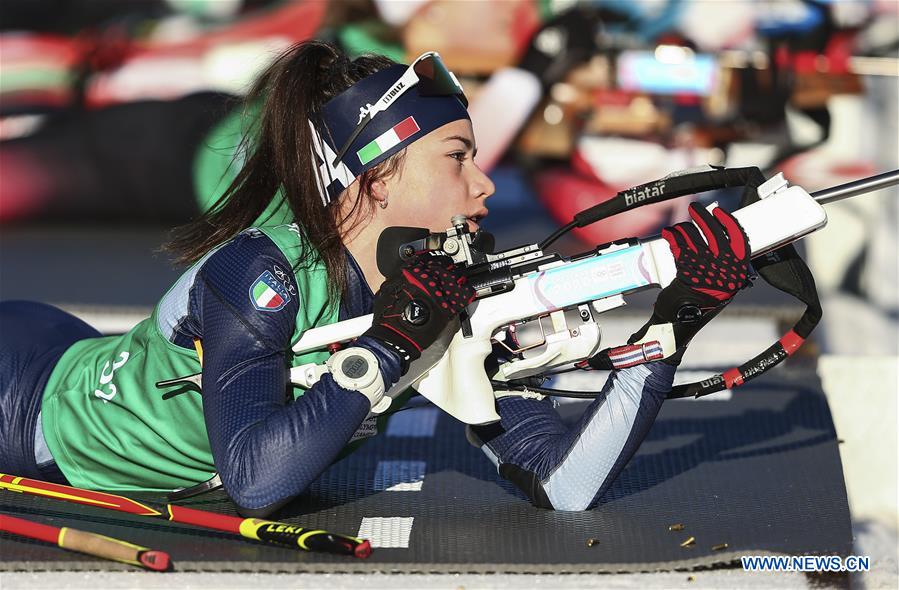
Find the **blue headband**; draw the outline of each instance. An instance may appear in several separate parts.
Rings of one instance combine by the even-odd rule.
[[[333,165],[336,153],[351,135],[369,106],[377,101],[407,71],[407,66],[398,64],[364,78],[325,104],[319,121],[309,123],[313,134],[313,152],[316,156],[320,196],[324,205],[332,201],[363,172],[379,164],[410,144],[446,124],[457,120],[470,118],[466,108],[458,96],[422,96],[413,88],[399,96],[386,110],[378,113],[362,131],[337,165]]]

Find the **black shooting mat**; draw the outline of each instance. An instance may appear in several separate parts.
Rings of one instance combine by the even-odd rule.
[[[276,515],[278,520],[355,536],[364,518],[388,518],[384,523],[411,525],[407,548],[376,548],[368,560],[283,549],[183,525],[9,492],[0,492],[0,511],[52,524],[85,529],[169,552],[178,571],[339,572],[571,573],[657,571],[732,564],[741,555],[781,553],[847,556],[852,548],[849,511],[833,423],[819,380],[812,368],[783,367],[738,390],[729,401],[667,401],[645,442],[597,508],[580,514],[534,509],[514,487],[499,478],[485,456],[466,442],[461,424],[431,407],[400,412],[403,437],[383,433],[328,470],[310,490]],[[0,570],[119,570],[131,568],[0,533]],[[219,490],[185,502],[194,507],[234,514],[232,506]],[[562,413],[580,412],[581,403],[561,406]],[[422,467],[425,472],[418,491],[415,476]],[[683,531],[668,531],[675,522],[684,524]],[[385,490],[401,481],[405,491]],[[433,437],[424,435],[436,416]],[[681,548],[680,543],[693,536],[695,544]]]

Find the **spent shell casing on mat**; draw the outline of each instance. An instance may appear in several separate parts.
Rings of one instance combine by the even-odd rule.
[[[690,547],[694,546],[695,542],[695,537],[691,536],[680,544],[681,547]]]

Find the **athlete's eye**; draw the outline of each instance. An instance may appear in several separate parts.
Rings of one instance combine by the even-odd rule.
[[[455,159],[460,163],[465,161],[467,157],[467,153],[463,151],[458,151],[460,152],[454,152],[449,154],[449,156]]]

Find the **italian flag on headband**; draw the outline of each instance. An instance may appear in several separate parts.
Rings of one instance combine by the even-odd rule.
[[[270,271],[264,271],[252,285],[249,292],[250,298],[257,310],[264,311],[277,311],[283,308],[290,300],[290,296],[285,286],[275,278]]]
[[[365,165],[387,151],[421,130],[414,118],[411,115],[357,151],[357,155],[362,165]]]

